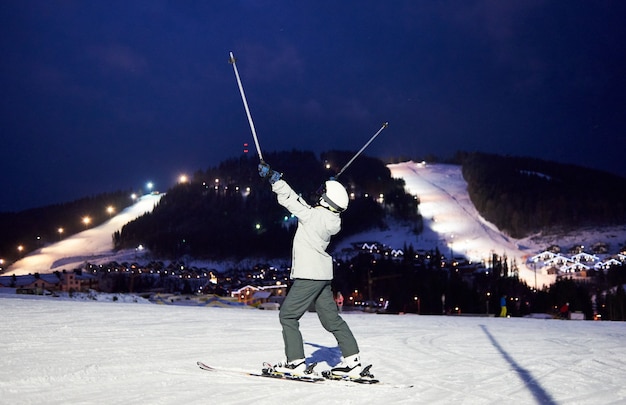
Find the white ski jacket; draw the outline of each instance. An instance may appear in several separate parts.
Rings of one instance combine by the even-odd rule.
[[[331,238],[341,230],[341,220],[339,214],[320,206],[312,207],[305,201],[283,180],[279,180],[272,185],[272,189],[277,195],[278,202],[298,218],[298,226],[293,241],[291,279],[333,280],[333,267],[332,258],[326,251]]]

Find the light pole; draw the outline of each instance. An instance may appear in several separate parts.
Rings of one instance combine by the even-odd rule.
[[[454,261],[453,250],[453,240],[454,236],[455,235],[451,234],[450,239],[450,259],[452,263]]]

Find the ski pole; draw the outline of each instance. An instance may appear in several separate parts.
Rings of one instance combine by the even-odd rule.
[[[336,180],[346,169],[362,152],[384,129],[388,127],[388,122],[384,122],[380,129],[376,132],[362,148],[353,156],[350,160],[334,177]]]
[[[259,158],[261,162],[264,162],[257,136],[253,121],[250,112],[247,101],[242,84],[236,65],[236,59],[231,51],[229,61],[233,66],[234,71],[240,92],[251,130]]]

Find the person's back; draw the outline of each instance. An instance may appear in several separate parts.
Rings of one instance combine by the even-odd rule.
[[[346,190],[340,183],[330,180],[325,183],[324,191],[315,207],[309,206],[282,178],[282,174],[274,171],[264,162],[258,165],[260,176],[269,180],[278,202],[298,218],[298,227],[293,238],[291,279],[293,283],[280,309],[279,318],[282,328],[286,359],[285,363],[278,363],[272,368],[277,372],[290,375],[303,375],[312,373],[311,368],[306,366],[303,340],[299,327],[299,320],[312,304],[323,327],[334,335],[343,356],[343,362],[329,371],[334,376],[350,378],[363,378],[358,345],[351,331],[346,323],[339,315],[338,307],[334,299],[331,284],[333,276],[333,267],[332,258],[326,251],[332,236],[338,233],[341,228],[340,213],[348,207],[349,198]]]

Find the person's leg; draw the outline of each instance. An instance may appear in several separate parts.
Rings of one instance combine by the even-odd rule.
[[[282,326],[282,331],[285,348],[285,354],[288,362],[305,358],[302,335],[299,329],[299,320],[307,310],[311,304],[316,298],[324,285],[324,281],[296,279],[291,288],[280,309],[279,319]]]
[[[343,357],[345,358],[359,353],[358,344],[346,322],[339,315],[337,306],[333,298],[330,281],[325,284],[321,292],[317,297],[315,304],[316,311],[321,323],[325,329],[333,334],[341,350]]]

